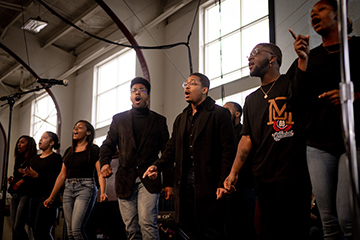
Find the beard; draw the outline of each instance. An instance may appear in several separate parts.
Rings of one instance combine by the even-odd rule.
[[[260,65],[254,65],[253,70],[250,72],[250,76],[255,77],[260,77],[260,78],[265,75],[266,72],[268,71],[270,64],[268,59],[264,59],[263,61],[258,64]]]

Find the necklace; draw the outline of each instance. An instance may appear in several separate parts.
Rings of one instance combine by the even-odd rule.
[[[260,86],[260,88],[264,95],[264,99],[267,99],[268,97],[268,93],[270,92],[277,80],[278,79],[276,79],[271,86],[267,92],[265,92],[262,88],[262,86]]]
[[[324,45],[323,48],[329,53],[327,54],[331,54],[335,53],[340,52],[340,49],[335,50],[331,51],[326,47]]]

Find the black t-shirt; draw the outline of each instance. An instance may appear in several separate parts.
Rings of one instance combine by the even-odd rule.
[[[300,127],[296,120],[296,114],[294,106],[290,103],[291,91],[291,82],[287,76],[281,75],[268,94],[268,98],[264,99],[264,93],[259,89],[249,95],[246,99],[244,107],[244,117],[243,126],[241,134],[250,136],[252,142],[253,164],[253,173],[257,180],[264,182],[271,182],[281,180],[306,174],[307,171],[305,151],[305,141]],[[273,83],[263,86],[263,90],[267,92]]]
[[[31,191],[30,188],[29,177],[23,177],[23,174],[19,172],[19,169],[23,169],[27,167],[29,167],[29,158],[25,158],[22,156],[20,156],[15,159],[15,161],[13,175],[14,179],[12,183],[10,183],[9,190],[11,194],[13,192],[12,187],[12,185],[16,183],[22,179],[25,181],[20,185],[16,191],[17,194],[22,195],[29,195],[30,191]]]
[[[40,154],[36,156],[31,159],[29,164],[32,169],[38,173],[38,178],[32,179],[30,180],[31,188],[31,192],[30,197],[45,197],[49,196],[54,186],[57,177],[61,170],[62,164],[62,160],[61,155],[54,152],[50,155],[44,158],[40,158]]]
[[[91,156],[85,156],[87,155],[87,151],[86,150],[81,152],[72,152],[71,147],[68,148],[65,152],[63,161],[67,169],[67,173],[66,178],[92,178],[94,177],[95,169],[95,163],[98,161],[99,157],[99,148],[97,145],[93,144],[91,148],[90,155]]]

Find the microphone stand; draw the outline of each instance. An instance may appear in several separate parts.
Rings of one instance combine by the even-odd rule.
[[[7,188],[7,180],[8,164],[9,160],[10,144],[11,131],[12,121],[12,115],[15,102],[15,98],[19,98],[22,95],[32,92],[39,91],[43,89],[47,89],[53,86],[53,84],[50,84],[40,87],[37,86],[36,88],[31,90],[6,96],[0,97],[0,101],[6,101],[8,102],[0,106],[1,107],[6,106],[4,105],[9,105],[9,119],[8,134],[6,150],[6,157],[3,166],[3,170],[4,174],[3,176],[1,185],[2,197],[0,201],[0,239],[4,238],[3,237],[3,229],[4,225],[5,209],[6,196]]]
[[[359,175],[357,157],[357,152],[354,127],[354,111],[353,107],[354,97],[354,89],[350,77],[350,71],[349,48],[348,43],[347,20],[347,5],[346,0],[338,0],[338,9],[339,19],[338,23],[340,43],[341,80],[340,87],[340,96],[342,113],[343,129],[343,134],[347,157],[347,166],[349,171],[350,185],[350,204],[352,208],[352,223],[353,239],[359,239],[360,235],[359,236],[360,227],[359,222],[360,218],[359,209]]]

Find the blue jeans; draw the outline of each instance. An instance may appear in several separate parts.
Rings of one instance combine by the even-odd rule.
[[[65,221],[67,229],[68,240],[88,239],[85,232],[85,226],[93,207],[95,202],[97,189],[93,178],[72,178],[65,180],[65,188],[63,196],[63,208]]]
[[[25,240],[29,239],[28,235],[25,229],[25,225],[28,219],[29,213],[29,203],[30,197],[28,196],[23,196],[16,193],[13,193],[11,201],[10,215],[11,217],[12,230],[13,240]]]
[[[122,218],[125,224],[126,231],[127,237],[130,240],[136,239],[153,240],[159,239],[159,234],[157,225],[158,213],[158,209],[159,193],[149,193],[141,181],[138,176],[136,180],[132,193],[130,197],[125,199],[119,199],[119,205]]]
[[[314,194],[317,202],[323,226],[324,239],[333,240],[343,239],[343,236],[348,237],[352,237],[352,231],[351,218],[352,216],[350,204],[350,181],[347,164],[346,165],[347,158],[345,154],[338,158],[324,151],[308,146],[307,149],[307,156],[308,166]]]

